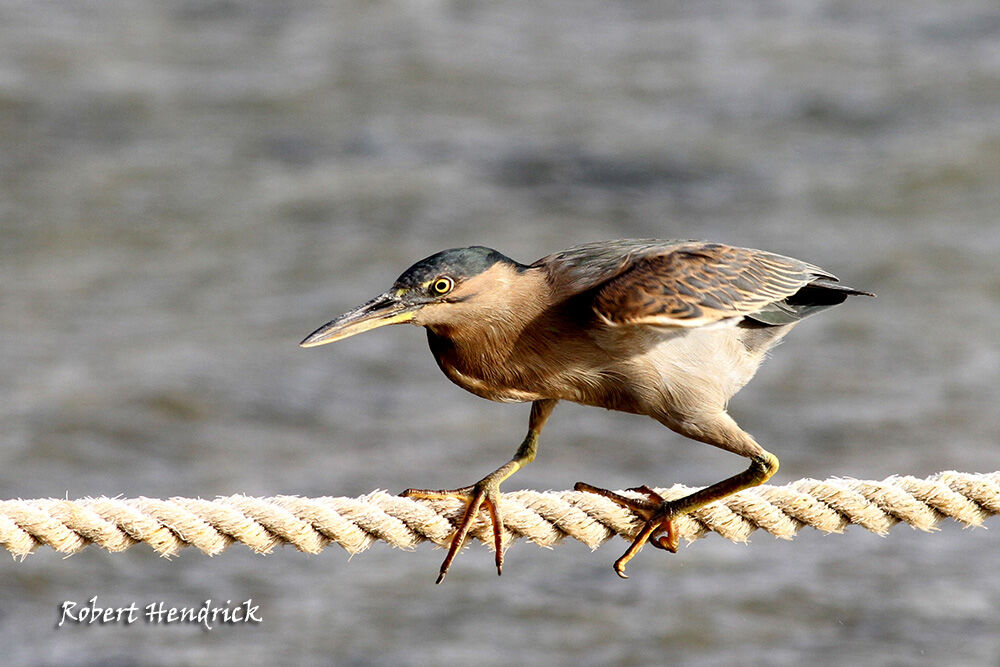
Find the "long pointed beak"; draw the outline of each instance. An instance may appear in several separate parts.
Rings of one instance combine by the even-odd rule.
[[[300,344],[301,347],[313,347],[337,341],[378,327],[412,321],[422,304],[405,304],[392,291],[382,294],[356,309],[342,315],[324,325],[305,338]]]

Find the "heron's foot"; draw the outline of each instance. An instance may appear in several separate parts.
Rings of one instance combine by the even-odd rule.
[[[489,513],[493,529],[495,553],[495,561],[498,575],[502,574],[504,557],[503,542],[503,521],[498,502],[500,480],[492,474],[474,485],[451,490],[437,490],[407,489],[400,494],[405,497],[427,499],[459,498],[466,502],[467,508],[452,538],[446,557],[442,563],[436,583],[442,583],[452,563],[465,541],[471,528],[483,505]]]
[[[628,578],[625,572],[626,565],[640,550],[648,542],[659,548],[676,553],[679,541],[679,537],[674,529],[673,520],[681,513],[676,502],[666,501],[648,486],[642,486],[628,490],[645,494],[646,498],[638,498],[627,497],[609,490],[592,486],[578,481],[574,490],[593,493],[604,496],[617,503],[632,510],[646,522],[627,550],[614,564],[615,571],[621,578]]]

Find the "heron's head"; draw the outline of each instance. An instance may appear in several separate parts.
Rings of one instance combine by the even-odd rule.
[[[304,347],[316,346],[340,340],[372,329],[391,324],[410,323],[431,328],[458,326],[489,317],[495,306],[502,303],[508,287],[526,268],[495,250],[480,245],[441,251],[414,264],[399,277],[391,288],[363,305],[336,318],[319,328],[299,344]]]

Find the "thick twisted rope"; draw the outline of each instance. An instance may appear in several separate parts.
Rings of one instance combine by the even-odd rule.
[[[236,541],[259,553],[268,553],[279,544],[289,543],[302,552],[317,553],[333,542],[354,555],[380,539],[396,547],[411,548],[424,540],[446,545],[465,508],[462,500],[416,500],[377,491],[358,498],[281,496],[265,498],[236,495],[209,500],[186,498],[157,499],[87,498],[78,500],[48,499],[0,501],[0,545],[22,559],[43,544],[61,553],[74,553],[91,544],[116,553],[143,541],[164,556],[174,555],[188,545],[214,556]],[[805,479],[783,486],[761,486],[749,489],[675,520],[678,535],[692,542],[713,531],[732,541],[744,542],[758,528],[788,540],[806,524],[826,533],[839,533],[852,523],[882,535],[899,521],[929,532],[946,516],[973,527],[981,525],[988,516],[1000,513],[1000,472],[973,474],[946,471],[926,479],[892,476],[880,482],[838,478],[825,481]],[[643,522],[629,510],[599,495],[574,491],[552,492],[519,491],[503,494],[500,502],[507,534],[548,547],[568,536],[594,548],[617,534],[632,540]],[[486,512],[482,512],[470,535],[492,546],[492,533]],[[679,485],[656,491],[668,500],[685,496],[695,489]]]

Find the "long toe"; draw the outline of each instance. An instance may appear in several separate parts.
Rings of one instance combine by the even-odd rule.
[[[625,566],[643,547],[648,542],[659,548],[676,553],[678,545],[678,539],[673,522],[674,514],[669,503],[663,502],[650,518],[646,520],[642,528],[628,549],[614,564],[615,571],[621,578],[628,578],[625,572]],[[659,534],[666,531],[666,535]]]
[[[623,495],[617,492],[595,486],[582,482],[576,482],[574,490],[590,493],[608,498],[614,502],[631,510],[647,521],[652,517],[656,510],[664,501],[660,495],[647,486],[642,486],[628,489],[628,491],[644,494],[648,498],[635,498]]]
[[[498,493],[487,492],[484,502],[489,512],[493,528],[494,545],[495,553],[495,563],[498,576],[502,575],[504,559],[504,526],[502,514],[499,505]]]
[[[498,574],[502,573],[503,559],[503,522],[498,502],[499,494],[498,484],[493,484],[486,480],[475,485],[448,490],[407,489],[401,495],[405,497],[437,500],[457,497],[465,502],[466,508],[453,533],[445,559],[442,563],[436,583],[442,583],[454,560],[464,544],[473,525],[478,517],[481,508],[485,506],[491,519],[496,555],[495,560]]]
[[[424,499],[437,500],[453,498],[460,498],[467,502],[471,499],[474,490],[474,486],[469,486],[448,490],[437,490],[409,488],[398,494],[403,497]]]
[[[608,498],[614,502],[631,510],[644,520],[644,524],[628,549],[614,564],[615,571],[621,578],[628,578],[625,572],[625,567],[638,553],[647,542],[659,548],[676,553],[678,545],[678,538],[673,521],[675,517],[674,504],[667,501],[651,488],[644,485],[627,490],[643,494],[646,498],[635,498],[580,482],[575,485],[576,490],[594,493]]]

